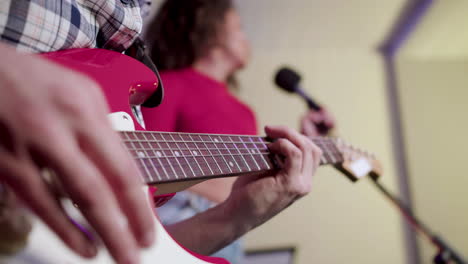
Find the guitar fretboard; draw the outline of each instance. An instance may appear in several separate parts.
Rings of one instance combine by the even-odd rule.
[[[280,165],[276,161],[275,157],[269,150],[267,146],[269,142],[266,138],[257,136],[226,135],[160,132],[133,131],[120,132],[125,145],[138,164],[146,183],[158,183],[208,178],[264,172],[279,169]],[[332,138],[313,138],[314,143],[321,148],[324,154],[321,160],[321,164],[335,164],[343,161],[343,159]]]

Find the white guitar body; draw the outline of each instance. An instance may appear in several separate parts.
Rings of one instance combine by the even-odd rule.
[[[35,217],[32,220],[33,228],[31,233],[30,233],[26,247],[21,251],[13,256],[0,256],[0,264],[106,264],[115,263],[104,247],[100,247],[98,257],[91,259],[85,259],[80,257],[69,249],[42,221]],[[155,214],[154,220],[156,227],[156,235],[155,242],[152,247],[141,251],[141,263],[146,264],[176,264],[183,263],[198,264],[229,263],[221,259],[210,258],[209,262],[202,260],[195,256],[185,250],[176,242],[172,238],[164,228]],[[128,131],[134,129],[133,120],[124,112],[110,114],[111,121],[115,129]],[[72,214],[79,213],[73,208],[69,208]],[[146,196],[148,196],[148,189],[146,186],[143,190]],[[80,215],[73,218],[79,222]],[[150,201],[147,206],[150,206]]]

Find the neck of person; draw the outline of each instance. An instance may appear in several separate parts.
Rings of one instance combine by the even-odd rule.
[[[208,58],[201,58],[195,61],[195,62],[192,66],[195,70],[218,81],[222,83],[227,83],[227,80],[233,71],[233,66],[231,62],[227,60],[220,59],[207,57]]]

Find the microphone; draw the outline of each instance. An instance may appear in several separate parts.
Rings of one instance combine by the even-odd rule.
[[[315,102],[312,98],[305,93],[300,85],[301,76],[293,70],[286,67],[282,67],[277,73],[274,80],[276,85],[283,90],[290,93],[295,93],[303,98],[306,102],[309,108],[317,111],[321,111],[321,106]]]
[[[291,69],[286,67],[282,67],[277,73],[274,79],[275,84],[284,91],[297,94],[305,100],[309,108],[315,111],[319,111],[323,108],[317,103],[308,95],[304,91],[300,85],[301,77],[298,73]],[[327,134],[330,129],[326,124],[322,122],[323,123],[316,124],[319,133],[323,135]]]

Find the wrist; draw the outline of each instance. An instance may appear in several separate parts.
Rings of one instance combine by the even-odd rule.
[[[232,232],[237,235],[236,239],[241,236],[253,229],[260,224],[256,222],[258,222],[259,218],[254,211],[252,213],[251,206],[242,199],[235,195],[232,195],[222,203],[218,205],[220,206],[219,213],[223,214],[225,224],[232,228]]]
[[[230,197],[215,207],[213,207],[211,212],[213,215],[211,218],[216,221],[215,225],[218,225],[226,231],[226,240],[231,242],[239,238],[248,232],[255,227],[253,219],[243,213],[243,209],[237,200]]]

